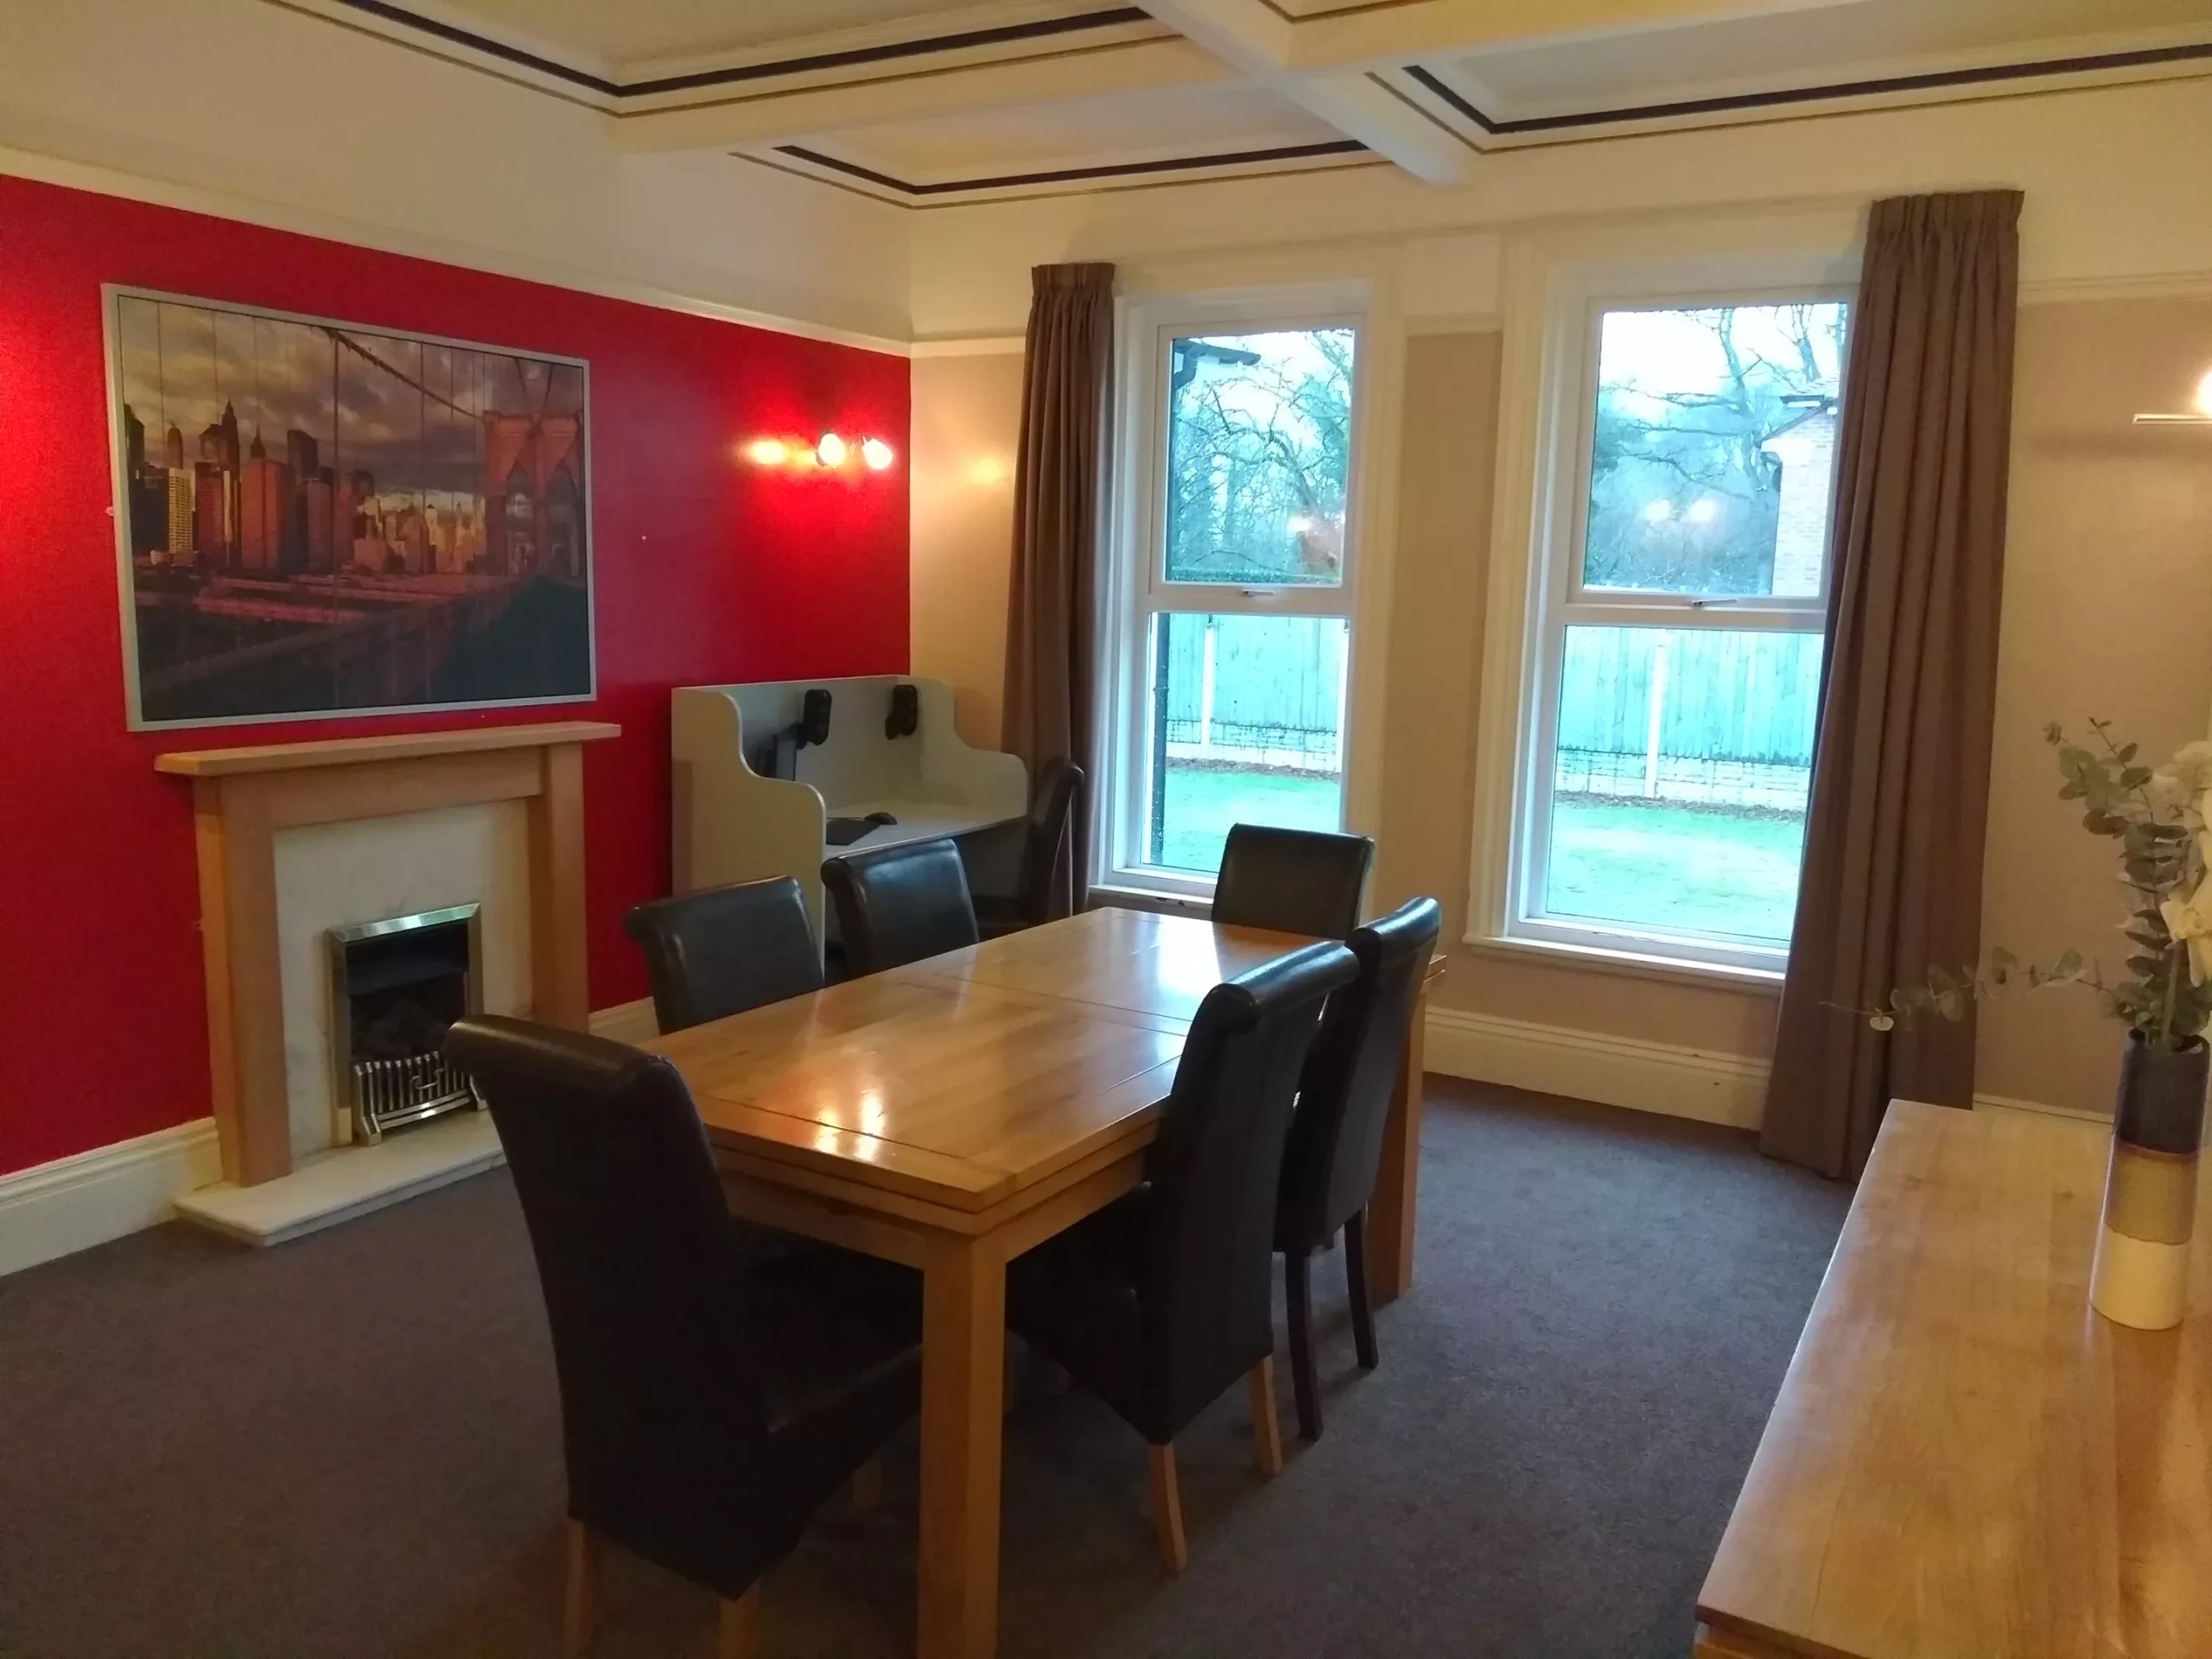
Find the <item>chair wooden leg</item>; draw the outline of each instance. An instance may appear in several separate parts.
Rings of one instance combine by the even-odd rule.
[[[759,1587],[756,1584],[740,1598],[721,1599],[719,1611],[716,1659],[755,1659],[758,1642]]]
[[[1356,1213],[1345,1224],[1347,1287],[1358,1364],[1364,1370],[1376,1370],[1379,1363],[1365,1249],[1365,1212]]]
[[[864,1512],[873,1510],[880,1501],[883,1484],[882,1458],[879,1455],[871,1458],[855,1470],[849,1482],[849,1495],[855,1508]]]
[[[1311,1309],[1310,1256],[1285,1254],[1286,1298],[1294,1402],[1300,1436],[1310,1441],[1319,1439],[1323,1427],[1316,1375]]]
[[[1187,1565],[1188,1553],[1180,1501],[1174,1450],[1172,1444],[1150,1446],[1150,1478],[1159,1554],[1162,1567],[1171,1573],[1181,1573]]]
[[[570,1518],[565,1527],[566,1560],[563,1618],[563,1652],[573,1659],[588,1648],[593,1629],[597,1548],[596,1541],[582,1522]]]
[[[1273,1356],[1262,1359],[1248,1374],[1249,1394],[1254,1428],[1255,1459],[1261,1471],[1270,1477],[1280,1473],[1283,1466],[1283,1456],[1274,1387]]]

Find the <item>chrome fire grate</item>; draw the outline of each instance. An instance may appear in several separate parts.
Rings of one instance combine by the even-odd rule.
[[[378,1142],[386,1130],[453,1110],[480,1107],[482,1103],[469,1077],[433,1052],[401,1059],[376,1059],[356,1062],[353,1066],[353,1118],[360,1141]]]
[[[467,1075],[443,1061],[440,1046],[453,1021],[481,1009],[482,972],[480,906],[469,904],[332,929],[326,936],[330,974],[333,1138],[334,1144],[379,1141],[388,1132],[483,1103]]]

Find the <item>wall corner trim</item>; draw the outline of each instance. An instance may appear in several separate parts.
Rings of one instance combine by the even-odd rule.
[[[214,1119],[205,1117],[0,1176],[0,1277],[171,1220],[176,1198],[222,1179]],[[650,998],[594,1011],[588,1019],[591,1033],[629,1043],[645,1042],[658,1033]]]
[[[1461,1010],[1432,1007],[1425,1027],[1428,1068],[1446,1075],[1567,1096],[1571,1098],[1738,1128],[1757,1128],[1761,1120],[1768,1065],[1764,1059],[1538,1024]]]
[[[906,348],[909,355],[917,359],[1022,354],[1027,349],[1026,335],[1017,334],[969,336],[952,336],[916,340]]]

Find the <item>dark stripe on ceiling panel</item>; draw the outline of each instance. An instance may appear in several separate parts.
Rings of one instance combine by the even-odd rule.
[[[338,0],[351,10],[613,98],[637,98],[1022,41],[1154,21],[1138,6],[1118,6],[1061,17],[963,31],[913,40],[621,84],[411,11],[385,0]]]
[[[1559,130],[1586,126],[1736,112],[1799,104],[1993,84],[2018,79],[2212,60],[2212,42],[2190,44],[1858,80],[1815,86],[1691,99],[1580,113],[1494,121],[1427,67],[1409,65],[1404,73],[1489,134],[1499,136]]]
[[[410,11],[384,0],[339,0],[340,3],[355,11],[609,96],[620,96],[623,90],[617,83],[567,65]]]
[[[1365,152],[1366,147],[1357,140],[1344,139],[1297,145],[1147,162],[1106,164],[921,184],[909,182],[825,153],[797,145],[778,146],[778,153],[917,198],[988,190],[1192,171],[1219,167],[1264,165],[1274,162]]]

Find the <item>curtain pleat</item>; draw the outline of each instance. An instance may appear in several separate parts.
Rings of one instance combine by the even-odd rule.
[[[1859,1014],[1938,964],[1954,972],[1978,958],[2005,515],[2017,305],[2019,192],[1995,191],[1892,199],[1873,204],[1844,390],[1827,636],[1802,880],[1762,1130],[1765,1152],[1840,1179],[1862,1170],[1889,1098],[1907,1097],[1961,1107],[1972,1104],[1975,1024],[1926,1020],[1880,1034]]]
[[[1098,667],[1097,563],[1102,481],[1111,376],[1114,267],[1107,263],[1035,267],[1027,338],[1003,700],[1003,745],[1027,762],[1033,781],[1045,762],[1065,755],[1083,768],[1086,780],[1074,814],[1071,910],[1086,905],[1096,767],[1093,751]]]

